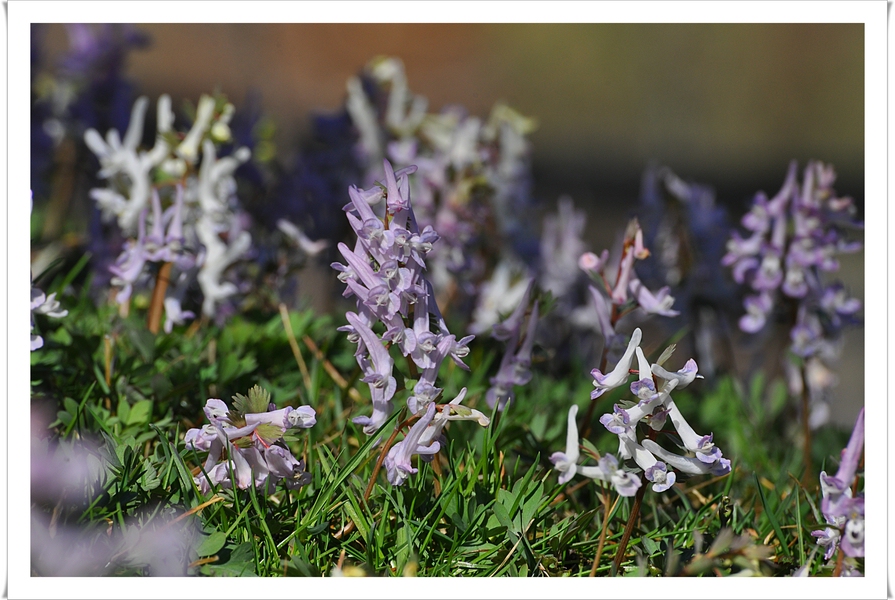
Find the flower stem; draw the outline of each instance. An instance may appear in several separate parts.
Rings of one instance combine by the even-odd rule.
[[[148,329],[153,335],[158,333],[164,306],[164,302],[165,296],[170,279],[170,275],[172,267],[172,262],[163,262],[158,271],[152,296],[148,314]]]
[[[833,577],[840,577],[842,571],[844,559],[844,553],[840,548],[837,553],[836,565],[832,574]]]
[[[643,498],[647,488],[647,482],[641,476],[641,485],[636,494],[634,502],[615,556],[612,569],[612,576],[616,575],[624,558],[629,540],[633,531],[634,525],[640,513]]]
[[[418,415],[412,415],[399,424],[383,446],[374,468],[372,475],[363,495],[363,499],[366,504],[372,492],[376,479],[389,450],[394,442],[399,432],[409,425],[418,418]]]
[[[312,387],[311,378],[308,369],[297,342],[291,323],[289,316],[288,309],[284,303],[280,303],[278,307],[291,349],[301,373],[309,399],[312,397]]]
[[[598,568],[603,550],[606,536],[607,535],[609,518],[615,509],[620,500],[621,496],[617,496],[615,501],[610,509],[608,500],[608,496],[604,488],[601,498],[604,508],[604,513],[598,547],[592,566],[589,577],[594,577]]]

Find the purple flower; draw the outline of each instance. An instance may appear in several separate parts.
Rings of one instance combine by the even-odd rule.
[[[747,297],[744,302],[747,313],[739,320],[739,325],[742,330],[749,333],[755,333],[764,327],[768,315],[773,308],[773,301],[769,294],[764,293]]]
[[[578,474],[592,479],[611,483],[621,496],[633,496],[641,484],[640,479],[632,473],[619,469],[618,462],[615,456],[608,454],[601,456],[597,466],[588,466],[578,465],[577,461],[580,456],[578,431],[576,421],[578,407],[574,405],[569,408],[566,447],[565,452],[556,452],[551,455],[550,459],[559,474],[559,483],[564,484]]]
[[[865,533],[864,516],[864,501],[863,496],[849,500],[845,514],[846,520],[843,528],[841,540],[841,547],[846,556],[853,557],[864,557],[864,537]]]
[[[638,375],[640,379],[632,383],[630,387],[631,392],[637,396],[641,405],[649,403],[657,397],[656,389],[649,363],[646,359],[640,347],[637,347],[635,351],[638,359]]]
[[[791,341],[790,351],[808,363],[813,359],[834,357],[838,352],[835,343],[843,324],[857,322],[853,315],[861,308],[858,301],[847,297],[841,284],[825,285],[823,272],[838,270],[837,253],[856,250],[861,246],[846,239],[846,230],[864,227],[854,219],[855,208],[851,199],[838,196],[832,188],[836,176],[831,166],[812,161],[806,165],[801,183],[798,179],[797,163],[793,161],[789,166],[784,184],[778,194],[769,200],[764,193],[757,194],[752,207],[740,223],[752,234],[746,240],[735,231],[728,242],[728,251],[721,263],[732,268],[734,279],[755,293],[744,298],[745,314],[739,319],[739,328],[748,333],[755,333],[764,328],[777,303],[784,304],[779,314],[792,315],[788,324]],[[818,421],[820,417],[806,415],[807,419]]]
[[[294,489],[310,482],[310,476],[304,471],[304,463],[295,459],[286,447],[280,445],[283,433],[289,428],[308,428],[315,424],[315,411],[308,405],[296,408],[288,407],[277,410],[274,404],[268,403],[268,411],[244,414],[237,410],[230,410],[224,402],[218,399],[208,399],[204,411],[211,424],[187,430],[184,439],[187,449],[208,452],[201,473],[194,479],[202,493],[209,493],[213,487],[246,489],[252,485],[271,494],[279,481],[285,481],[287,488]],[[249,391],[250,400],[256,390]]]
[[[529,304],[529,298],[535,282],[535,279],[530,279],[528,284],[522,297],[511,315],[501,322],[493,325],[491,336],[496,339],[502,341],[510,340],[514,335],[518,336],[521,332],[521,328],[524,316]]]
[[[602,254],[599,256],[592,252],[585,252],[579,257],[578,264],[579,268],[589,275],[595,275],[602,271],[602,270],[608,261],[609,254],[609,250],[604,250]]]
[[[305,471],[304,462],[295,458],[288,449],[278,445],[271,445],[264,449],[263,456],[268,468],[269,480],[268,485],[271,489],[280,481],[284,481],[287,489],[297,489],[311,482],[311,475]]]
[[[430,403],[425,412],[411,428],[402,441],[392,446],[384,462],[387,472],[387,480],[393,485],[402,485],[409,475],[417,473],[417,469],[413,467],[410,461],[413,454],[435,454],[441,446],[437,441],[426,447],[418,445],[424,432],[432,421],[435,413],[435,403]]]
[[[616,404],[613,408],[613,414],[604,414],[600,419],[600,423],[604,425],[609,432],[619,435],[625,434],[631,431],[630,418],[627,412]]]
[[[555,468],[560,474],[558,482],[562,485],[574,477],[577,471],[577,461],[580,455],[579,446],[579,440],[576,419],[578,407],[574,405],[569,408],[568,416],[566,446],[565,452],[555,452],[549,457]]]
[[[368,435],[372,435],[384,422],[392,412],[392,404],[391,400],[397,388],[397,382],[392,375],[393,361],[387,350],[373,332],[355,313],[349,312],[346,317],[351,325],[361,338],[368,352],[368,356],[358,356],[358,362],[362,369],[364,374],[362,381],[370,386],[373,409],[372,418],[362,417],[355,418],[354,422],[364,426],[364,432]]]
[[[727,458],[722,458],[717,462],[710,465],[694,457],[683,456],[670,452],[652,440],[647,439],[642,442],[644,448],[667,464],[670,465],[681,472],[690,475],[701,475],[710,474],[718,476],[723,475],[730,472],[730,462]]]
[[[815,530],[811,532],[811,535],[816,538],[818,546],[825,548],[824,560],[829,560],[834,554],[839,545],[841,535],[838,529],[828,527],[822,530]]]
[[[621,386],[627,381],[629,374],[628,372],[635,353],[635,348],[638,347],[641,340],[642,332],[638,327],[633,333],[624,354],[610,373],[603,375],[597,368],[591,371],[594,381],[595,390],[591,394],[592,399],[600,396],[608,390]]]
[[[676,482],[676,476],[673,471],[669,472],[664,462],[658,461],[645,470],[645,476],[647,480],[653,482],[652,489],[657,492],[663,492],[669,489]]]
[[[655,375],[667,381],[673,380],[677,381],[676,389],[682,389],[686,387],[697,378],[703,377],[697,374],[698,368],[695,360],[691,358],[686,362],[684,367],[676,372],[672,373],[666,370],[662,366],[656,364],[652,365],[651,370]]]
[[[287,406],[282,409],[269,411],[264,413],[246,413],[245,420],[248,425],[264,423],[270,424],[285,430],[292,428],[299,428],[304,429],[312,427],[316,422],[316,412],[311,406],[302,406],[295,408]]]
[[[864,433],[864,409],[862,408],[857,418],[852,434],[846,447],[842,452],[840,465],[835,476],[830,476],[823,472],[819,475],[822,493],[821,511],[829,526],[836,527],[836,534],[829,531],[831,527],[826,528],[821,535],[816,535],[819,544],[827,547],[826,558],[831,557],[839,540],[843,552],[850,557],[864,557],[864,496],[852,497],[852,484],[856,477],[858,465],[863,451]]]
[[[588,286],[589,291],[597,314],[597,321],[601,332],[604,338],[604,345],[609,346],[616,335],[611,318],[611,308],[610,304],[604,296],[593,286]]]
[[[679,316],[680,312],[671,308],[674,303],[674,298],[669,294],[670,288],[666,286],[662,288],[654,296],[640,280],[632,276],[629,286],[630,290],[634,296],[637,303],[647,314],[657,314],[662,316],[671,317]]]
[[[34,330],[34,314],[41,314],[56,318],[66,317],[69,311],[61,309],[61,305],[55,297],[55,292],[47,296],[40,290],[33,287],[33,282],[32,280],[31,297],[31,329]],[[31,352],[35,351],[43,346],[43,341],[42,337],[31,333]]]
[[[841,516],[845,511],[840,509],[839,505],[845,498],[846,493],[850,493],[851,484],[855,478],[859,461],[863,452],[864,434],[864,409],[862,408],[858,416],[847,446],[841,453],[840,465],[835,476],[828,476],[825,471],[821,473],[820,478],[823,494],[822,511],[826,514]]]
[[[635,495],[642,484],[641,480],[634,473],[620,469],[616,469],[611,475],[610,480],[617,493],[621,496],[626,497],[631,497]],[[615,459],[614,456],[608,455],[603,458],[608,458]]]

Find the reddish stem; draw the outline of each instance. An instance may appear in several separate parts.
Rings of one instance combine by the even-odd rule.
[[[619,543],[618,548],[613,564],[613,575],[617,574],[625,555],[628,544],[636,521],[640,513],[641,504],[647,488],[647,481],[641,475],[641,485],[636,494],[632,508],[621,539]]]
[[[164,302],[165,296],[170,279],[170,275],[172,267],[172,262],[164,262],[159,269],[156,279],[148,314],[148,328],[151,333],[156,334],[158,333],[164,306]]]

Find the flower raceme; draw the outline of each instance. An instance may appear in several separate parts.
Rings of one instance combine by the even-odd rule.
[[[114,219],[128,239],[117,261],[110,268],[113,284],[119,287],[116,301],[123,305],[129,301],[136,285],[148,278],[148,263],[172,263],[175,271],[169,278],[182,283],[164,301],[167,317],[166,330],[194,314],[179,307],[188,280],[196,279],[203,293],[202,314],[214,317],[219,305],[238,291],[234,282],[224,281],[225,271],[248,252],[253,238],[239,223],[245,215],[236,207],[234,171],[252,156],[247,148],[238,148],[229,156],[218,156],[218,145],[230,140],[229,123],[235,107],[222,99],[203,95],[199,101],[194,122],[186,133],[176,132],[170,96],[162,95],[157,104],[157,129],[155,143],[150,150],[139,149],[149,100],[143,96],[134,103],[129,124],[123,139],[116,129],[109,130],[104,138],[93,128],[84,134],[85,143],[98,158],[101,166],[99,177],[108,181],[107,186],[90,191],[105,221]],[[226,241],[220,236],[227,232]]]
[[[468,344],[474,336],[457,339],[449,330],[436,302],[431,282],[426,277],[426,259],[440,236],[430,225],[420,229],[410,201],[410,176],[417,171],[414,165],[395,171],[388,160],[383,160],[384,182],[366,190],[349,187],[350,202],[345,208],[346,216],[358,239],[353,249],[342,243],[337,246],[345,262],[331,264],[346,287],[343,296],[355,297],[357,310],[346,313],[347,325],[339,327],[357,347],[355,355],[371,394],[372,415],[353,418],[367,435],[374,435],[394,411],[393,399],[398,388],[391,351],[396,348],[409,363],[416,379],[406,401],[407,408],[417,420],[403,440],[388,450],[385,462],[389,483],[400,486],[415,470],[409,460],[416,454],[429,459],[441,447],[437,440],[448,420],[471,419],[487,426],[488,420],[481,412],[458,405],[465,395],[465,390],[436,414],[436,402],[443,390],[437,386],[438,371],[448,357],[461,368],[469,370],[463,359],[469,353]],[[372,330],[378,322],[385,326],[381,337]]]
[[[283,481],[288,489],[295,489],[310,482],[310,474],[306,472],[304,462],[294,458],[282,439],[289,430],[311,428],[316,422],[316,413],[311,406],[275,408],[268,393],[255,386],[246,396],[234,395],[234,408],[230,409],[221,399],[208,399],[203,410],[210,424],[186,431],[184,441],[188,449],[208,453],[200,473],[194,480],[205,495],[214,487],[247,489],[251,484],[271,494],[279,482]]]
[[[478,118],[459,106],[449,106],[437,113],[427,111],[427,99],[411,91],[402,62],[398,58],[379,57],[369,63],[361,76],[348,80],[346,110],[359,134],[357,146],[352,155],[358,159],[367,183],[379,178],[382,159],[388,159],[398,173],[410,164],[419,172],[409,183],[420,231],[430,226],[439,232],[441,243],[427,255],[429,279],[440,296],[448,291],[462,303],[480,297],[491,259],[530,261],[537,252],[528,217],[532,207],[530,155],[532,146],[527,138],[536,124],[503,104],[496,105],[487,119]],[[409,206],[410,195],[403,193],[390,202],[396,209]]]
[[[835,176],[832,166],[812,161],[805,166],[802,182],[798,181],[797,163],[793,161],[781,190],[771,199],[762,192],[757,194],[749,211],[740,221],[747,234],[734,231],[727,243],[727,252],[722,259],[722,265],[729,267],[736,282],[751,292],[743,301],[745,312],[739,322],[740,329],[748,333],[756,333],[765,328],[776,308],[785,307],[782,311],[793,316],[790,322],[790,350],[797,360],[788,361],[790,391],[795,396],[802,394],[806,387],[811,397],[811,428],[824,423],[829,410],[823,399],[823,392],[835,379],[826,363],[841,352],[840,338],[843,326],[856,323],[861,304],[857,299],[848,297],[842,283],[826,283],[827,274],[839,270],[838,254],[856,252],[862,244],[848,239],[846,231],[864,227],[855,218],[856,208],[851,198],[838,196],[833,188]],[[799,374],[799,362],[804,369]]]
[[[596,322],[604,341],[604,349],[614,349],[624,343],[621,335],[616,332],[615,326],[622,316],[639,307],[648,315],[654,314],[667,317],[673,317],[681,314],[672,308],[676,300],[670,294],[668,285],[653,293],[641,282],[634,268],[635,262],[650,257],[650,250],[643,244],[643,232],[637,220],[633,219],[629,223],[625,231],[620,258],[610,266],[610,252],[606,250],[599,256],[591,252],[585,252],[579,257],[578,266],[596,283],[588,286],[596,313]],[[619,365],[630,361],[633,356],[633,347],[629,344]],[[623,373],[619,370],[611,376],[616,379]],[[578,318],[593,321],[591,316]],[[603,393],[598,389],[595,398]],[[595,375],[595,380],[603,382]]]
[[[696,362],[691,359],[678,371],[670,372],[659,364],[650,364],[640,347],[642,333],[638,327],[633,333],[624,355],[611,372],[605,375],[594,369],[595,396],[627,384],[630,378],[630,368],[635,356],[638,362],[637,379],[628,386],[635,399],[622,405],[616,404],[612,412],[603,415],[599,420],[608,431],[618,437],[619,455],[622,460],[631,460],[641,470],[654,491],[663,492],[671,488],[677,480],[678,472],[685,475],[724,475],[730,472],[730,462],[713,442],[713,435],[698,435],[685,419],[671,396],[672,391],[686,387],[698,377]],[[607,454],[600,457],[598,466],[585,466],[577,464],[579,456],[576,418],[578,407],[573,405],[569,411],[566,451],[552,454],[551,459],[560,475],[559,483],[566,483],[576,474],[610,483],[621,496],[634,496],[642,481],[632,471],[619,467],[619,461],[614,455]],[[655,432],[661,431],[669,419],[680,440],[683,454],[668,451],[654,440]],[[637,428],[642,421],[648,428]]]

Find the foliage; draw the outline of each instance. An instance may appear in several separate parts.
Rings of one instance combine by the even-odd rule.
[[[519,389],[516,399],[485,428],[449,427],[448,446],[434,463],[416,462],[420,472],[403,486],[390,486],[381,472],[367,503],[362,496],[378,459],[377,436],[368,437],[346,417],[357,412],[350,388],[366,396],[367,386],[358,384],[352,344],[334,329],[332,318],[305,311],[289,312],[289,322],[306,364],[306,376],[297,368],[281,316],[245,315],[231,318],[221,328],[210,324],[152,336],[138,317],[120,317],[111,305],[96,306],[84,290],[75,296],[61,274],[44,287],[57,292],[71,312],[66,319],[37,319],[46,346],[32,355],[32,404],[53,407],[54,419],[39,436],[49,448],[94,441],[103,467],[101,475],[67,496],[57,523],[93,530],[109,528],[123,545],[135,523],[146,529],[192,510],[192,515],[168,526],[182,532],[183,574],[208,575],[311,576],[341,574],[445,576],[490,575],[535,576],[607,575],[631,507],[630,497],[615,501],[590,479],[559,486],[548,459],[551,451],[563,447],[568,406],[589,402],[589,378],[555,379],[536,370],[531,385]],[[691,386],[676,399],[695,424],[723,439],[734,466],[731,476],[680,482],[666,494],[648,494],[620,569],[625,575],[789,575],[813,556],[813,530],[823,527],[818,486],[802,487],[800,448],[786,442],[785,386],[757,377],[746,386],[730,377]],[[317,426],[289,442],[293,453],[307,463],[312,481],[298,491],[222,490],[203,497],[193,482],[201,458],[181,442],[187,428],[200,426],[205,398],[235,396],[242,403],[267,402],[265,393],[277,407],[310,404],[317,412]],[[448,361],[440,372],[446,396],[468,387],[468,405],[484,409],[489,376],[498,369],[497,347],[474,344],[467,359],[471,374]],[[816,461],[834,465],[848,433],[830,430],[815,440]],[[152,572],[153,567],[117,550],[125,559],[112,564],[119,575]],[[837,566],[814,557],[809,574],[830,575]],[[57,503],[38,499],[33,510],[50,516]],[[328,369],[341,372],[349,387],[335,383]],[[616,397],[610,393],[598,401],[608,411]],[[382,427],[389,432],[401,415],[397,411]],[[397,379],[412,390],[410,373],[402,372]],[[613,452],[585,444],[583,452]],[[310,351],[305,336],[320,350]]]

